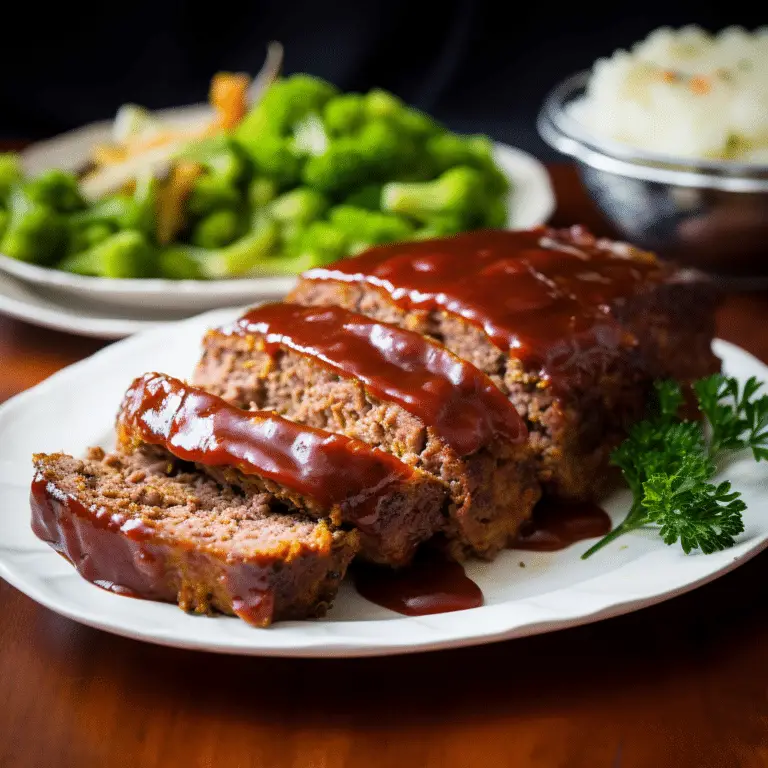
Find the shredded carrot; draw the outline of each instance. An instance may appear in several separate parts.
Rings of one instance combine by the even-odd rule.
[[[195,163],[187,162],[178,162],[174,166],[167,181],[159,192],[157,206],[157,240],[162,245],[170,243],[178,232],[185,226],[185,204],[192,190],[194,183],[202,171],[201,166]]]
[[[705,95],[709,93],[711,89],[711,84],[709,78],[702,76],[693,76],[689,82],[689,86],[692,92],[698,95]]]
[[[219,127],[228,130],[236,126],[243,118],[247,110],[247,95],[250,79],[248,75],[240,73],[219,72],[213,77],[210,88],[209,99],[212,106],[217,113],[217,122]]]
[[[677,76],[675,72],[671,70],[665,70],[662,74],[662,78],[665,82],[670,83],[677,81]]]
[[[108,145],[96,145],[93,149],[91,155],[92,162],[97,166],[106,165],[110,165],[122,162],[126,159],[126,153],[124,147],[115,145]]]

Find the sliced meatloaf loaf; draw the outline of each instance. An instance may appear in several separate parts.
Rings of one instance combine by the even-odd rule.
[[[254,309],[232,325],[208,333],[194,382],[240,407],[274,411],[294,421],[337,432],[393,453],[402,461],[433,476],[448,488],[450,496],[445,532],[456,556],[471,553],[490,558],[506,545],[529,515],[540,494],[524,425],[511,403],[481,371],[424,336],[335,307],[305,307],[288,304],[270,304]]]
[[[359,440],[291,422],[271,412],[249,412],[234,407],[215,395],[163,374],[150,373],[137,379],[127,392],[117,419],[118,443],[125,452],[139,451],[155,456],[171,456],[191,462],[217,480],[237,485],[250,494],[268,493],[315,519],[329,519],[333,525],[349,524],[359,530],[362,555],[372,561],[393,566],[409,562],[418,544],[442,529],[446,494],[443,486],[427,474]]]
[[[31,488],[32,528],[36,535],[69,559],[83,577],[100,586],[122,594],[177,603],[185,610],[201,614],[216,610],[239,617],[256,626],[266,626],[275,620],[321,616],[332,602],[347,566],[357,550],[357,533],[333,529],[325,522],[315,522],[267,492],[248,496],[220,484],[177,461],[159,460],[137,453],[130,456],[114,454],[105,456],[101,449],[93,449],[84,461],[61,454],[37,454],[34,459],[36,473]]]
[[[648,254],[624,245],[595,240],[581,229],[562,231],[540,229],[524,232],[478,232],[441,240],[377,247],[358,257],[306,272],[288,300],[304,305],[339,306],[431,336],[487,374],[509,398],[526,421],[538,464],[538,475],[548,494],[568,499],[583,499],[600,494],[608,478],[607,463],[610,452],[644,411],[652,379],[663,376],[689,380],[717,370],[719,363],[710,350],[713,327],[714,293],[700,281],[691,281]]]

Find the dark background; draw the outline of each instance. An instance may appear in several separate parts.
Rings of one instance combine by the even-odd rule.
[[[257,72],[263,61],[266,41],[274,38],[285,44],[285,72],[305,71],[325,77],[348,91],[381,86],[437,116],[455,130],[486,133],[550,159],[554,155],[535,134],[535,114],[547,91],[567,74],[589,66],[594,59],[631,44],[662,24],[677,26],[695,22],[713,31],[734,23],[753,28],[767,20],[757,4],[644,1],[636,4],[612,3],[604,7],[539,1],[526,3],[456,0],[434,3],[415,0],[297,0],[236,0],[232,2],[182,3],[159,0],[117,1],[97,5],[17,3],[4,10],[4,39],[0,51],[0,139],[33,139],[46,137],[91,121],[112,117],[119,104],[130,101],[154,108],[204,101],[210,76],[219,70]]]

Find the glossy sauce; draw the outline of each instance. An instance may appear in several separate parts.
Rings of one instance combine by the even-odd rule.
[[[235,323],[218,332],[227,335],[259,334],[271,355],[282,346],[316,359],[344,377],[359,379],[377,398],[396,403],[428,425],[461,455],[472,454],[497,434],[517,443],[526,438],[526,429],[516,409],[487,376],[440,345],[416,333],[378,322],[338,307],[307,307],[289,304],[268,304],[252,310]]]
[[[38,472],[32,482],[30,498],[32,530],[38,538],[48,543],[60,554],[72,563],[82,577],[100,587],[120,595],[161,600],[175,600],[175,593],[165,581],[163,561],[155,544],[150,541],[153,532],[141,522],[121,514],[111,514],[102,508],[88,508],[71,495],[62,492]]]
[[[420,616],[464,610],[483,606],[483,595],[477,584],[467,577],[462,565],[436,552],[426,550],[419,553],[410,565],[398,570],[391,570],[374,566],[356,565],[354,572],[354,583],[359,594],[376,604],[407,616]]]
[[[110,513],[99,507],[87,507],[72,495],[63,492],[37,471],[32,483],[30,498],[32,531],[69,561],[83,578],[107,591],[120,595],[176,603],[178,595],[177,581],[169,576],[166,563],[178,563],[178,554],[156,537],[153,530],[141,521],[118,513]],[[247,622],[259,626],[266,626],[271,620],[274,608],[274,595],[269,586],[270,568],[236,560],[228,564],[222,577],[222,587],[232,595],[233,612]]]
[[[609,533],[612,527],[611,519],[604,510],[593,502],[561,502],[546,500],[539,503],[535,509],[531,520],[524,524],[511,548],[534,551],[556,551],[564,549],[577,542],[587,539],[601,537]]]
[[[353,439],[294,423],[269,412],[247,412],[233,407],[220,398],[168,376],[151,372],[135,380],[125,397],[118,419],[118,436],[128,447],[142,442],[163,447],[179,459],[209,466],[232,466],[247,475],[256,475],[273,480],[330,508],[340,507],[346,519],[364,527],[376,521],[378,500],[396,485],[412,477],[413,470],[391,455]]]
[[[527,231],[483,231],[432,241],[396,244],[374,248],[358,257],[305,272],[305,279],[365,283],[382,291],[396,304],[406,310],[441,310],[458,315],[482,329],[501,351],[510,351],[530,369],[538,367],[545,378],[573,376],[601,365],[618,350],[634,344],[633,338],[610,316],[609,305],[661,276],[661,270],[653,258],[634,258],[602,248],[580,229],[564,233],[543,229]]]

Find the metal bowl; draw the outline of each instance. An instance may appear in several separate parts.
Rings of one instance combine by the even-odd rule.
[[[768,166],[725,161],[695,160],[645,152],[623,144],[595,137],[571,113],[569,106],[583,96],[590,73],[582,72],[567,78],[549,94],[538,116],[537,127],[544,140],[557,150],[576,159],[583,182],[599,208],[627,240],[687,266],[694,266],[725,278],[743,280],[749,285],[755,277],[768,278]]]

